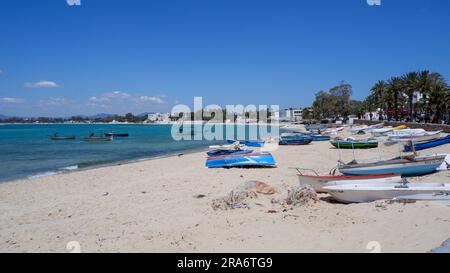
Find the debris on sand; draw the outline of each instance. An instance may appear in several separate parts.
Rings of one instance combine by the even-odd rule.
[[[276,191],[275,188],[263,182],[258,181],[254,181],[255,183],[256,192],[259,193],[267,195],[270,195],[275,194]]]
[[[214,210],[223,210],[245,208],[250,208],[250,202],[254,199],[258,199],[258,194],[270,195],[276,192],[275,188],[263,182],[257,181],[249,181],[239,186],[234,190],[230,192],[227,196],[213,200],[212,206]]]
[[[206,195],[202,194],[199,194],[192,196],[197,199],[207,198],[206,197]]]
[[[311,186],[307,185],[301,185],[303,186],[298,186],[289,188],[288,191],[287,196],[286,198],[279,201],[273,199],[273,203],[278,203],[284,206],[285,207],[291,207],[304,206],[309,204],[313,202],[314,203],[319,202],[320,200],[317,194],[313,188]]]
[[[257,181],[250,181],[241,185],[224,197],[216,199],[212,201],[212,208],[215,210],[224,210],[244,208],[250,209],[250,204],[254,205],[265,206],[259,203],[256,203],[252,200],[259,198],[259,194],[262,196],[272,195],[276,193],[276,189],[273,187],[263,182]],[[268,205],[272,207],[274,206],[283,209],[307,205],[313,202],[318,202],[319,198],[317,194],[311,186],[298,186],[296,187],[288,188],[287,197],[278,200],[274,198],[265,200],[271,204]],[[275,208],[271,208],[265,212],[269,213],[275,213],[279,210]],[[263,198],[258,201],[262,201],[265,203]]]
[[[232,209],[249,208],[249,200],[257,198],[257,194],[253,191],[249,190],[246,191],[243,190],[239,191],[231,191],[230,194],[225,197],[216,199],[215,198],[212,202],[212,206],[214,210],[225,210]]]
[[[392,200],[387,200],[386,203],[390,205],[395,204],[401,204],[405,205],[410,204],[414,204],[418,201],[415,200],[401,199],[398,200],[394,199]]]

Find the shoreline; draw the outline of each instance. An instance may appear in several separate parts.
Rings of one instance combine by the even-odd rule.
[[[86,169],[43,178],[0,184],[0,252],[67,252],[66,243],[75,241],[80,243],[82,252],[173,252],[181,253],[216,252],[232,253],[239,252],[275,253],[286,252],[368,252],[367,245],[372,242],[379,242],[382,252],[428,252],[442,245],[450,236],[450,207],[442,203],[424,201],[409,203],[379,201],[371,203],[345,205],[330,201],[327,195],[319,195],[319,201],[284,211],[270,200],[285,198],[288,188],[298,185],[297,174],[289,167],[302,167],[314,169],[320,173],[325,174],[336,165],[339,152],[326,142],[316,142],[306,146],[280,146],[273,154],[279,166],[274,169],[207,169],[203,166],[207,155],[202,151],[185,154],[181,158],[175,155],[125,164]],[[276,191],[273,195],[260,195],[250,204],[249,209],[215,210],[212,205],[214,200],[225,196],[249,181],[261,181],[275,187]],[[412,178],[410,182],[450,182],[450,171],[441,171],[427,176]],[[378,150],[361,150],[357,152],[357,158],[371,158]],[[450,153],[450,144],[427,151],[426,153]],[[341,150],[342,157],[346,161],[352,158],[352,151]],[[389,148],[378,151],[387,157]]]
[[[197,148],[189,149],[180,153],[170,153],[163,155],[159,155],[151,157],[136,158],[127,160],[122,160],[109,163],[100,164],[96,165],[92,165],[85,167],[79,167],[79,165],[74,165],[47,171],[7,180],[0,180],[0,185],[6,183],[12,183],[22,181],[31,181],[36,180],[41,178],[50,177],[54,176],[67,174],[75,172],[79,172],[87,170],[94,170],[100,168],[110,167],[136,163],[148,161],[161,159],[171,157],[175,157],[181,155],[185,155],[194,153],[205,152],[208,150],[208,146],[204,148]],[[75,166],[77,167],[74,169],[68,169]],[[50,175],[45,175],[48,173]]]

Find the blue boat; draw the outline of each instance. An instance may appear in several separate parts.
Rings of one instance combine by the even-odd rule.
[[[371,175],[392,173],[393,174],[398,174],[404,176],[418,176],[432,173],[436,171],[438,167],[442,165],[445,160],[446,155],[433,155],[429,156],[418,156],[397,158],[395,159],[370,163],[362,163],[352,162],[347,164],[339,163],[338,168],[341,173],[345,175]]]
[[[207,152],[208,157],[213,157],[227,155],[239,155],[248,154],[254,152],[251,150],[213,150],[215,151],[211,151]]]
[[[415,151],[427,149],[440,146],[442,145],[449,144],[450,142],[450,134],[449,136],[441,138],[427,142],[422,143],[414,144]],[[405,152],[411,152],[411,146],[409,145],[405,145]]]
[[[279,144],[282,145],[306,145],[310,144],[313,140],[313,137],[309,136],[310,135],[298,134],[283,134],[281,136]]]
[[[222,168],[245,167],[276,167],[276,163],[271,153],[263,152],[265,153],[254,153],[239,155],[228,155],[213,157],[208,158],[205,165],[208,168]]]
[[[313,142],[314,141],[329,141],[331,140],[331,136],[321,135],[312,135]]]
[[[265,143],[265,141],[259,140],[255,141],[239,141],[239,143],[248,147],[264,147]],[[239,140],[227,140],[227,143],[230,144],[236,143]]]
[[[319,132],[324,131],[329,128],[328,124],[308,124],[310,125],[305,125],[306,130],[310,131]]]

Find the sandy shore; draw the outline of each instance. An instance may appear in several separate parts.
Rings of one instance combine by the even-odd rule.
[[[204,168],[205,153],[198,153],[75,172],[32,180],[25,180],[0,184],[0,252],[66,252],[67,242],[78,241],[83,252],[278,252],[367,252],[367,243],[374,241],[378,242],[383,252],[426,252],[439,246],[450,237],[450,207],[440,203],[420,202],[409,204],[390,204],[384,201],[374,203],[345,205],[332,203],[323,194],[320,202],[285,212],[267,213],[273,206],[261,196],[261,205],[242,210],[214,211],[211,206],[212,199],[224,196],[236,187],[249,180],[260,180],[276,187],[278,191],[277,196],[285,195],[286,187],[298,185],[296,171],[288,167],[313,168],[325,174],[336,165],[340,153],[327,142],[316,142],[311,145],[294,147],[281,147],[273,153],[280,167],[273,169],[219,169],[209,170]],[[376,158],[395,153],[395,148],[384,147],[378,150],[357,151],[357,158]],[[450,172],[442,172],[411,180],[418,181],[450,183]],[[425,153],[450,153],[450,145],[425,151]],[[352,151],[342,151],[344,161],[351,161]],[[193,197],[200,194],[207,196],[203,198]]]

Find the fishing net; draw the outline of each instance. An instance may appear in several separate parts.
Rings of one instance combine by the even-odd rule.
[[[249,200],[251,200],[257,198],[257,196],[256,192],[247,190],[249,191],[232,191],[226,196],[222,198],[214,199],[212,202],[212,208],[215,210],[223,210],[236,209],[249,208]]]
[[[275,188],[263,182],[257,181],[249,181],[239,186],[228,194],[227,196],[213,200],[212,205],[213,209],[218,210],[238,209],[245,208],[250,208],[251,201],[258,198],[258,194],[269,195],[273,194],[276,192]]]
[[[244,209],[242,208],[250,209],[252,204],[255,204],[254,200],[259,199],[258,202],[262,202],[267,201],[271,207],[280,205],[282,210],[288,207],[294,208],[292,207],[302,206],[317,202],[319,201],[319,197],[312,187],[308,185],[292,187],[288,189],[286,198],[276,199],[274,198],[263,200],[259,197],[276,194],[275,188],[262,182],[256,181],[250,181],[241,185],[224,197],[212,200],[212,208],[215,210],[221,210]]]
[[[289,188],[288,190],[287,197],[280,202],[284,207],[288,206],[292,207],[303,206],[308,205],[308,204],[317,202],[320,200],[317,194],[313,188],[311,186],[307,185],[301,185],[303,186],[298,186]]]

